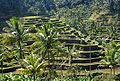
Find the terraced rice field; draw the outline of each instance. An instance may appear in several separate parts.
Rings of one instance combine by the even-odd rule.
[[[100,61],[104,58],[104,54],[101,52],[105,50],[100,46],[102,45],[96,44],[92,44],[88,41],[86,41],[85,42],[84,37],[80,36],[80,32],[78,32],[75,28],[68,25],[63,22],[62,21],[55,18],[42,17],[38,16],[31,16],[27,17],[23,17],[19,19],[23,22],[25,30],[27,30],[28,27],[35,26],[40,28],[42,25],[42,23],[48,22],[53,23],[53,26],[61,31],[59,33],[59,38],[60,42],[64,44],[63,47],[65,48],[67,47],[71,49],[71,50],[74,49],[74,51],[77,51],[77,54],[71,54],[71,62],[69,58],[66,58],[66,55],[64,54],[61,56],[57,56],[56,55],[55,60],[51,60],[51,62],[54,61],[56,67],[54,68],[61,72],[62,69],[63,73],[71,67],[76,67],[76,66],[82,69],[83,70],[87,70],[89,72],[102,72],[109,73],[109,68],[103,65],[103,67],[98,66],[102,63]],[[18,65],[12,66],[6,66],[5,62],[3,65],[3,73],[4,72],[10,72],[14,71],[21,66]],[[115,24],[113,25],[116,31],[117,35],[115,37],[115,41],[116,41],[120,42],[120,38],[119,40],[120,34],[120,24],[118,21],[118,24]],[[111,25],[104,24],[100,27],[103,27],[103,30],[100,31],[104,32],[103,34],[105,34],[107,30],[104,30],[110,26]],[[28,42],[24,41],[26,44],[27,42],[26,47],[28,47],[35,41],[33,40],[29,40]],[[34,29],[33,29],[29,32],[31,33],[35,33],[38,32]],[[80,74],[81,72],[78,74],[83,75],[87,74],[83,72],[81,73],[83,74]],[[116,68],[117,71],[119,71],[119,68]],[[2,71],[2,70],[0,70],[0,74]],[[50,67],[52,66],[48,66],[48,68]],[[91,39],[90,41],[92,41]]]

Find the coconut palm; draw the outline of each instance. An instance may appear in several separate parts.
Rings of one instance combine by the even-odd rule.
[[[1,40],[0,39],[0,44],[5,46],[5,45],[9,46],[14,50],[16,50],[16,54],[19,53],[19,59],[20,59],[24,58],[23,47],[23,39],[27,39],[25,38],[25,34],[28,32],[25,30],[24,29],[23,24],[15,17],[11,18],[10,20],[6,21],[8,23],[9,27],[6,27],[3,29],[4,33],[0,34]]]
[[[22,36],[24,33],[23,25],[21,24],[19,20],[15,17],[13,17],[13,18],[7,21],[8,25],[12,28],[12,34],[13,32],[16,39],[19,51],[20,55],[20,59],[22,59],[24,57],[22,49]]]
[[[51,23],[44,23],[42,27],[37,30],[39,31],[35,34],[31,36],[35,41],[31,46],[34,52],[34,53],[38,53],[42,58],[43,59],[47,60],[48,61],[48,65],[50,68],[51,62],[53,67],[54,65],[54,60],[53,63],[50,61],[56,59],[54,58],[56,54],[60,54],[58,53],[63,51],[62,50],[61,47],[62,49],[61,44],[59,41],[58,37],[58,33],[57,28],[53,27]],[[52,71],[49,67],[49,78],[51,78],[51,74],[52,76],[51,71]]]

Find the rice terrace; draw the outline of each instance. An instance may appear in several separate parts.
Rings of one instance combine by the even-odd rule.
[[[14,0],[1,0],[0,3],[0,81],[120,81],[120,0],[18,0],[20,1]]]

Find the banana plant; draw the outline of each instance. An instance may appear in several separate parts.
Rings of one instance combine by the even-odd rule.
[[[43,59],[42,61],[42,57],[41,59],[38,55],[32,53],[32,54],[29,55],[24,58],[26,59],[23,59],[22,63],[25,68],[25,71],[24,72],[28,75],[34,76],[33,77],[34,81],[36,81],[36,79],[38,75],[42,75],[44,71],[46,64],[46,63]]]
[[[119,64],[120,50],[119,46],[120,48],[119,43],[116,43],[116,42],[112,40],[108,43],[103,42],[105,43],[103,43],[105,56],[105,60],[108,65],[108,62],[110,67],[111,65],[111,75],[112,73],[112,69],[113,71],[113,75],[115,75],[115,68],[117,65],[118,64]]]

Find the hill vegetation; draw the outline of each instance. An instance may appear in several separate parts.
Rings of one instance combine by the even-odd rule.
[[[0,3],[0,74],[0,80],[3,81],[22,81],[20,80],[27,81],[119,81],[120,79],[120,20],[120,0],[1,0]]]

